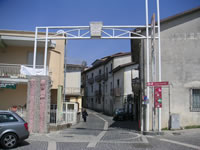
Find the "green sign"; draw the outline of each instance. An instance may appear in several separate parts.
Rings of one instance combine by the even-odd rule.
[[[158,102],[161,103],[162,103],[162,99],[158,99]]]
[[[16,89],[16,84],[14,83],[0,83],[0,88],[7,88],[12,89]]]

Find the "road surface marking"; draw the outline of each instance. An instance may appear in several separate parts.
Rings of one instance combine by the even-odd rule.
[[[98,142],[100,142],[101,138],[104,136],[107,131],[108,127],[108,123],[105,119],[101,117],[96,114],[93,114],[105,122],[104,127],[104,131],[103,131],[95,138],[93,138],[95,139],[91,141],[87,146],[88,147],[95,147]]]
[[[180,142],[170,140],[166,139],[161,139],[159,140],[163,141],[176,144],[181,145],[187,147],[196,149],[200,150],[200,147],[198,146],[193,145]]]
[[[96,114],[93,114],[105,122],[104,126],[104,130],[107,130],[108,128],[108,123],[105,119],[101,117]]]
[[[146,137],[145,136],[141,136],[143,143],[149,143]]]
[[[56,142],[54,141],[49,141],[48,144],[48,150],[56,150]]]
[[[154,138],[154,137],[149,135],[145,135],[145,137],[150,138]]]

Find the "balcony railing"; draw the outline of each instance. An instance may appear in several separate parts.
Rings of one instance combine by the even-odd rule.
[[[38,65],[36,66],[36,70],[32,71],[33,70],[33,66],[32,65],[28,65],[14,64],[8,64],[0,63],[0,77],[3,78],[27,78],[27,75],[31,75],[32,72],[34,76],[35,75],[44,75],[45,71],[44,70],[43,65]],[[48,70],[47,73],[48,75]]]
[[[96,77],[95,75],[95,80],[96,82],[100,82],[102,79],[102,75],[97,75]]]
[[[109,80],[108,79],[108,74],[103,74],[102,80],[103,79],[105,81]]]
[[[94,82],[94,78],[89,78],[88,81],[89,84],[93,84]]]
[[[102,94],[101,90],[96,90],[95,92],[95,96],[101,96]]]
[[[66,93],[64,94],[69,95],[81,95],[81,88],[73,87],[66,87],[66,90],[65,88]]]

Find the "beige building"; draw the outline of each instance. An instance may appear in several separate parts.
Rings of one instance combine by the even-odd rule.
[[[27,84],[30,76],[28,75],[27,71],[31,70],[33,63],[34,43],[34,39],[35,33],[26,31],[20,31],[0,30],[0,109],[6,110],[14,106],[21,107],[26,107],[27,99],[27,92],[28,88]],[[58,41],[48,41],[47,67],[48,68],[47,72],[51,79],[51,104],[57,104],[57,98],[60,97],[62,98],[62,92],[58,92],[58,89],[64,87],[64,52],[65,40],[60,40]],[[44,69],[44,53],[45,41],[38,41],[36,67],[39,70],[37,75],[43,75]],[[40,35],[44,33],[39,33]]]

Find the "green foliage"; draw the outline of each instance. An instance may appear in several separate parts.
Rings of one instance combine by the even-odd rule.
[[[200,125],[193,125],[191,126],[186,126],[185,129],[191,129],[196,128],[200,128]]]

